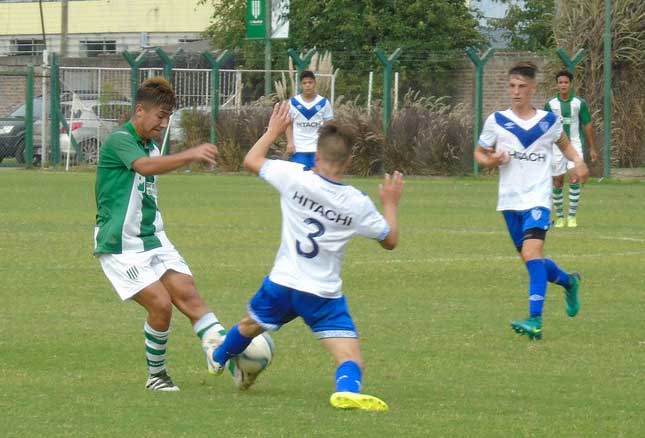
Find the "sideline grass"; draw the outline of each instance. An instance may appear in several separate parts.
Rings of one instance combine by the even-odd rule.
[[[367,366],[364,389],[390,403],[390,413],[337,412],[327,405],[333,386],[333,363],[300,322],[292,323],[273,336],[278,350],[273,364],[249,393],[237,394],[229,378],[207,376],[203,355],[186,319],[176,311],[168,352],[170,372],[183,391],[175,394],[151,394],[142,389],[146,378],[142,331],[144,313],[133,303],[120,303],[91,255],[94,213],[93,174],[26,171],[1,171],[0,261],[2,309],[0,313],[0,435],[8,437],[67,436],[73,437],[320,436],[644,436],[645,430],[643,387],[645,371],[645,337],[643,333],[645,244],[645,183],[591,183],[583,189],[578,228],[551,231],[547,238],[547,253],[565,269],[577,269],[583,274],[582,309],[577,319],[567,319],[561,292],[550,286],[544,318],[544,341],[532,343],[510,331],[508,321],[526,314],[526,273],[509,240],[501,216],[495,212],[496,181],[485,179],[408,180],[401,209],[402,239],[395,252],[382,251],[373,241],[354,241],[347,252],[343,275],[348,299],[360,333]],[[169,236],[190,264],[201,292],[227,326],[241,318],[247,301],[271,266],[279,241],[278,195],[261,181],[247,176],[169,175],[160,179],[160,203]],[[377,179],[351,179],[352,183],[376,198]]]

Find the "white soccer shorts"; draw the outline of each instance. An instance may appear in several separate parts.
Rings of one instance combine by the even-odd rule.
[[[554,146],[554,151],[552,165],[552,176],[559,176],[564,174],[575,167],[573,162],[568,160],[557,146]],[[574,148],[580,156],[583,159],[582,145],[572,144]]]
[[[193,275],[185,261],[173,246],[157,248],[146,252],[117,254],[105,254],[98,256],[99,261],[106,276],[121,299],[126,300],[131,298],[146,287],[159,280],[167,270],[173,270],[191,276]]]

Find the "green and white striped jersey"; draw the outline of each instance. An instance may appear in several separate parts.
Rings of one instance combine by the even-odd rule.
[[[575,146],[582,147],[584,136],[582,129],[584,126],[591,122],[590,112],[587,104],[585,100],[571,94],[568,100],[562,100],[558,95],[548,101],[545,105],[544,110],[553,112],[562,118],[564,130],[571,143]]]
[[[151,141],[145,142],[139,137],[131,123],[129,122],[110,134],[102,146],[99,158],[95,188],[97,210],[95,234],[95,255],[104,254],[116,254],[147,251],[164,246],[172,246],[163,230],[163,222],[157,206],[157,176],[141,176],[132,169],[132,163],[139,158],[160,156],[159,148]]]

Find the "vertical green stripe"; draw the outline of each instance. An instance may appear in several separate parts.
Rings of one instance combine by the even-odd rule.
[[[568,123],[564,123],[564,130],[566,134],[569,139],[571,138],[570,132],[571,120],[571,105],[570,100],[568,101],[560,101],[561,111],[562,116],[564,120],[569,120],[569,122]]]

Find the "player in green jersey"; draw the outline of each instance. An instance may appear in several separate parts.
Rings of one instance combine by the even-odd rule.
[[[555,113],[562,118],[564,130],[571,143],[582,158],[583,154],[583,134],[586,139],[590,158],[593,163],[597,160],[597,154],[589,109],[585,100],[573,94],[571,86],[573,76],[568,70],[561,70],[555,77],[559,94],[547,102],[544,109]],[[564,199],[563,190],[565,175],[573,169],[573,162],[566,159],[554,144],[553,177],[553,204],[556,215],[554,226],[559,229],[565,226],[564,211]],[[581,191],[581,183],[573,183],[570,178],[569,191],[569,210],[566,225],[570,227],[577,227],[576,217]]]
[[[175,94],[167,80],[159,77],[145,80],[136,93],[136,106],[130,121],[112,133],[102,145],[98,163],[95,190],[97,209],[95,235],[95,254],[114,289],[122,300],[132,299],[148,311],[144,329],[145,347],[148,369],[147,389],[158,391],[179,391],[166,372],[166,354],[173,305],[189,319],[196,334],[201,340],[204,351],[212,345],[220,345],[226,332],[214,314],[198,293],[189,267],[166,236],[157,198],[157,176],[193,163],[215,164],[217,149],[214,145],[205,143],[176,154],[162,156],[154,141],[167,126],[175,103]]]

